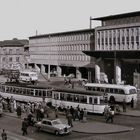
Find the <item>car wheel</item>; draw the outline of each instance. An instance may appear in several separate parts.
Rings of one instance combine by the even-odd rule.
[[[55,131],[55,134],[56,136],[60,134],[59,133],[58,131]]]

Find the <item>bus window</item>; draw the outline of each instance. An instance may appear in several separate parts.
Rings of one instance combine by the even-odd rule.
[[[64,100],[64,94],[62,93],[60,93],[60,100]]]
[[[97,104],[97,97],[95,97],[94,100],[94,104]]]
[[[73,101],[73,96],[71,94],[67,94],[67,101]]]
[[[74,95],[74,100],[75,102],[79,102],[79,96],[78,95]]]
[[[137,93],[136,89],[130,89],[129,92],[129,94],[136,94]]]
[[[100,91],[100,89],[101,88],[97,87],[97,91]]]
[[[35,90],[35,96],[38,96],[38,90]]]
[[[81,103],[87,103],[87,97],[85,96],[80,96],[79,98]]]
[[[119,94],[125,94],[123,90],[119,90]]]
[[[42,92],[43,91],[39,90],[39,96],[42,96]]]
[[[51,99],[52,95],[52,91],[50,90],[46,91],[47,93],[47,97],[50,97]]]
[[[47,90],[43,90],[43,97],[46,97],[47,96],[46,91]]]
[[[92,98],[93,97],[89,97],[89,104],[92,104],[93,103]]]

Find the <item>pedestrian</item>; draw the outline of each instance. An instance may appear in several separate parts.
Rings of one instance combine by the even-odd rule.
[[[19,104],[16,110],[17,114],[17,115],[20,119],[22,112],[21,106]]]
[[[2,139],[3,140],[7,140],[7,135],[4,129],[3,130],[3,131],[1,135]]]
[[[134,108],[134,99],[132,97],[131,102],[131,108]]]
[[[69,126],[73,127],[72,116],[70,113],[70,111],[67,117],[68,123]]]
[[[80,120],[83,121],[84,110],[82,109],[80,109]]]
[[[109,112],[109,106],[107,104],[104,109],[104,113],[105,119],[107,119]]]
[[[106,124],[110,119],[111,123],[113,123],[114,115],[114,110],[110,110],[112,109],[110,108],[107,116],[108,116],[106,120]]]
[[[124,98],[123,101],[123,112],[126,112],[126,102]]]
[[[28,133],[27,134],[28,123],[26,118],[25,117],[22,123],[22,133],[23,131],[22,135],[27,135]]]
[[[83,118],[83,122],[87,122],[87,111],[85,107],[84,109],[84,113]]]
[[[58,118],[58,107],[56,105],[55,110],[55,117]]]

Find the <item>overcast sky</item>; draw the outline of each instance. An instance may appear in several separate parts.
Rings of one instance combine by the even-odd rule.
[[[89,28],[89,22],[90,16],[94,18],[99,17],[130,12],[139,11],[140,9],[139,0],[0,0],[0,41],[5,40],[16,38],[23,39],[28,39],[28,37],[33,36],[36,34],[36,29],[38,32],[38,34],[44,34],[61,32],[85,29]],[[92,21],[92,26],[94,27],[101,24],[98,22],[94,21],[93,23]]]

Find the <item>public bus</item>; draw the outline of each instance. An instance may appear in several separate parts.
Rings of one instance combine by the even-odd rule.
[[[35,82],[34,83],[38,81],[38,74],[36,72],[30,71],[21,71],[19,75],[19,81],[29,82],[28,83],[30,82],[31,83]]]
[[[101,101],[102,97],[102,96],[98,94],[96,94],[96,92],[89,91],[85,91],[84,89],[84,91],[71,89],[56,89],[52,91],[52,106],[56,107],[56,106],[62,109],[66,109],[68,107],[73,106],[71,107],[76,108],[78,106],[82,109],[86,109],[88,113],[89,112],[92,113],[102,114],[104,113],[104,109],[106,105],[107,107],[107,103],[105,103],[102,99]]]
[[[126,103],[130,103],[132,100],[133,99],[135,101],[137,101],[137,90],[135,86],[128,85],[124,85],[110,84],[93,83],[92,83],[87,83],[85,86],[86,90],[88,91],[92,91],[100,93],[105,96],[107,97],[108,101],[113,102],[123,102],[124,99]]]
[[[30,86],[22,84],[6,84],[1,83],[0,86],[0,95],[4,98],[6,99],[7,97],[10,98],[12,96],[15,100],[23,102],[39,102],[43,100],[44,99],[46,100],[44,101],[48,103],[51,102],[52,92],[52,88],[50,87],[40,87],[36,85],[37,86],[31,86],[30,84]]]

